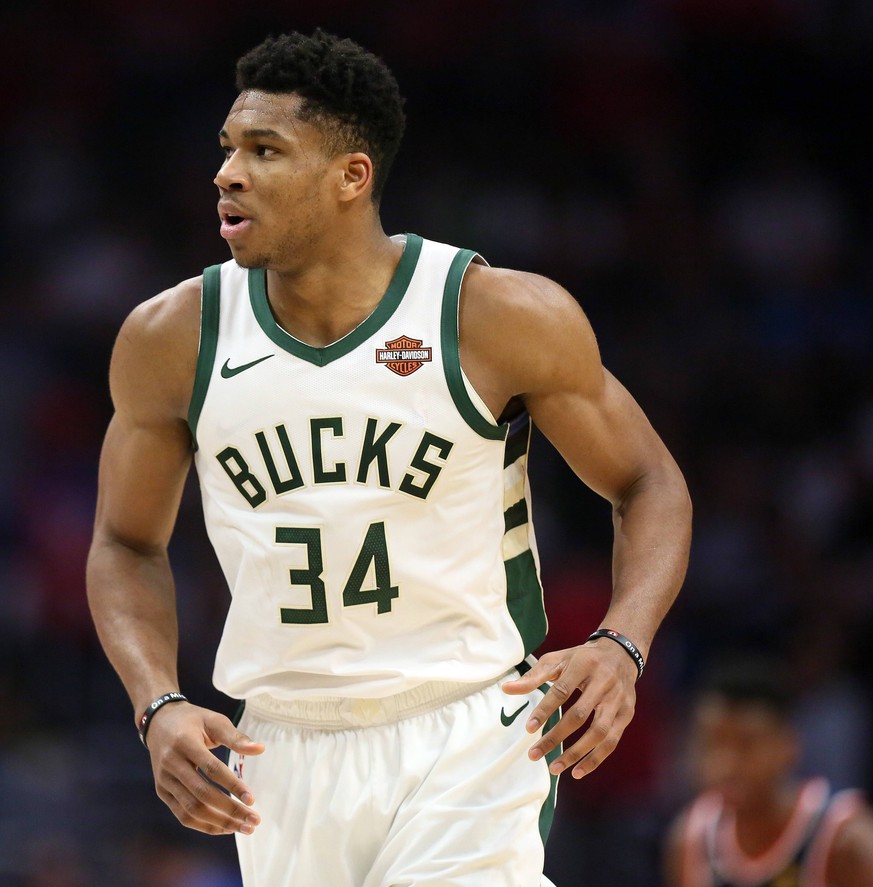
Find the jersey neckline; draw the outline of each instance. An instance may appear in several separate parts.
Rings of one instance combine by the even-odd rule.
[[[250,300],[255,317],[263,332],[278,346],[295,356],[319,366],[323,366],[349,353],[384,325],[396,310],[407,290],[416,267],[422,246],[422,239],[418,234],[406,234],[406,243],[398,265],[384,295],[372,313],[358,326],[341,339],[322,347],[311,346],[293,337],[277,323],[270,307],[266,289],[266,273],[264,269],[249,269],[248,282]]]
[[[742,885],[756,885],[776,877],[812,839],[814,831],[819,825],[830,796],[829,782],[819,776],[808,780],[799,787],[789,819],[772,844],[757,855],[749,855],[740,846],[736,830],[736,819],[734,815],[725,815],[724,809],[715,824],[714,841],[720,874]]]

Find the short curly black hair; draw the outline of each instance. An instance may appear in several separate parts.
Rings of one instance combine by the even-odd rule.
[[[239,91],[256,90],[273,93],[295,93],[303,99],[299,113],[300,119],[317,124],[324,132],[327,150],[331,153],[361,151],[369,155],[374,165],[373,199],[378,203],[382,195],[387,176],[400,144],[405,127],[404,102],[393,74],[379,58],[350,39],[342,39],[317,28],[310,37],[296,32],[268,38],[240,58],[236,67],[236,84]]]
[[[789,719],[793,710],[794,695],[791,691],[789,677],[783,661],[760,654],[750,654],[730,653],[716,660],[697,682],[696,695],[697,699],[716,697],[732,705],[746,706],[751,705],[762,706],[784,720]]]

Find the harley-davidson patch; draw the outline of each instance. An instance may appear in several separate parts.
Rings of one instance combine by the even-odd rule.
[[[376,362],[385,364],[392,371],[401,376],[407,376],[421,368],[423,363],[432,361],[432,347],[422,347],[422,341],[404,335],[392,341],[387,341],[385,349],[376,349]]]

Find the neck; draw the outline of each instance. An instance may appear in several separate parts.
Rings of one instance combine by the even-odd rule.
[[[380,302],[395,272],[404,248],[388,237],[377,222],[372,228],[352,236],[336,236],[322,243],[296,268],[267,271],[266,280],[269,302],[278,323],[288,332],[300,340],[315,347],[322,347],[342,338],[367,318]]]
[[[759,855],[767,850],[781,835],[791,818],[797,802],[799,790],[795,785],[786,785],[775,789],[759,797],[755,801],[733,811],[735,815],[737,843],[742,851],[750,856]]]

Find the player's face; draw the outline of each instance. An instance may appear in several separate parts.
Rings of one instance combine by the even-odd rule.
[[[748,809],[767,801],[779,790],[795,764],[797,753],[796,739],[789,725],[764,705],[732,703],[713,697],[702,702],[696,710],[693,732],[693,760],[700,789],[720,791],[727,804],[737,809]]]
[[[302,100],[296,95],[247,91],[240,94],[231,109],[220,133],[220,142],[225,158],[215,180],[220,192],[218,208],[221,224],[220,233],[226,239],[237,262],[244,267],[283,271],[299,262],[329,227],[336,206],[331,200],[331,159],[325,152],[322,134],[315,125],[299,120],[296,113]]]

